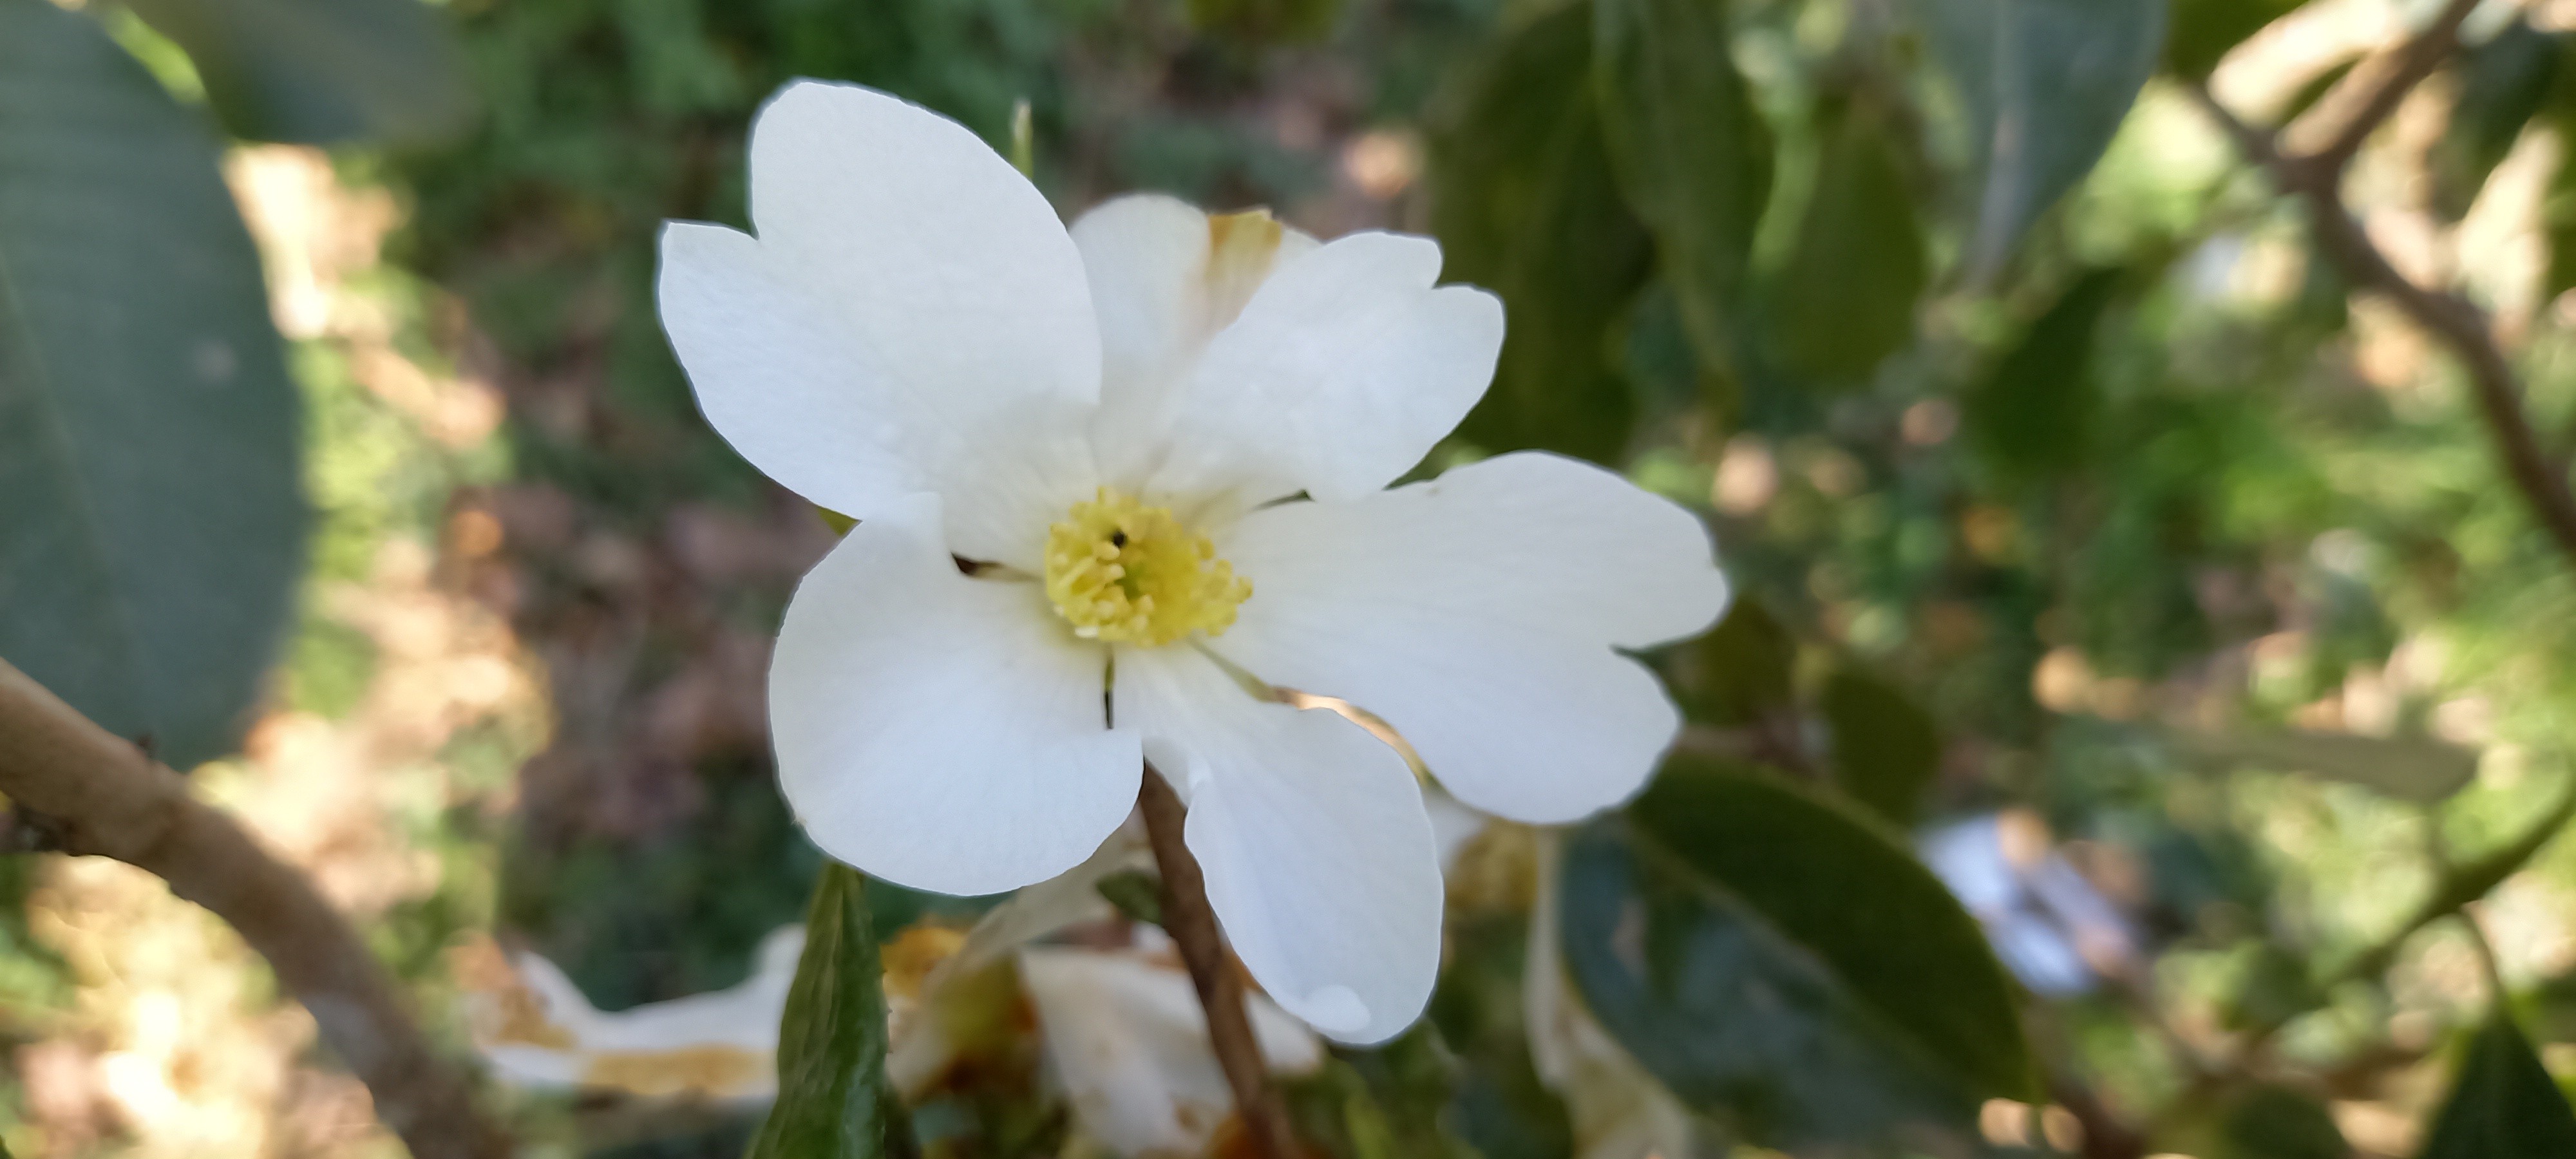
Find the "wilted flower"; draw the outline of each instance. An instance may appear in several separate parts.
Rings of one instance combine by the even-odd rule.
[[[1036,189],[962,126],[880,92],[806,82],[788,87],[759,114],[750,149],[752,234],[677,222],[663,235],[662,317],[712,423],[750,461],[817,504],[860,521],[796,592],[771,667],[770,716],[784,789],[818,844],[865,871],[921,889],[978,894],[1039,882],[1080,862],[1128,815],[1149,757],[1188,802],[1187,838],[1235,952],[1281,1006],[1335,1037],[1361,1043],[1391,1037],[1420,1012],[1438,963],[1441,884],[1418,786],[1397,752],[1338,714],[1284,704],[1273,685],[1342,698],[1387,720],[1468,805],[1527,822],[1569,821],[1638,787],[1677,728],[1677,714],[1648,669],[1621,654],[1700,631],[1726,601],[1703,525],[1600,468],[1541,454],[1506,455],[1388,491],[1481,397],[1503,338],[1500,304],[1472,287],[1436,287],[1441,254],[1429,239],[1369,231],[1323,244],[1258,212],[1210,216],[1163,196],[1113,200],[1065,230]]]
[[[609,1090],[650,1097],[684,1096],[716,1100],[758,1100],[774,1095],[778,1022],[803,944],[803,927],[783,927],[766,938],[756,954],[751,977],[729,989],[611,1012],[600,1012],[552,962],[530,952],[506,957],[487,941],[467,946],[458,954],[458,975],[464,984],[467,1021],[477,1047],[503,1081],[523,1088]]]

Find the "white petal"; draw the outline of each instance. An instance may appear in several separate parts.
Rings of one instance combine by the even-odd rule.
[[[1188,800],[1187,843],[1205,871],[1210,901],[1242,963],[1281,1006],[1339,1041],[1371,1044],[1397,1035],[1420,1014],[1435,980],[1441,943],[1442,881],[1418,783],[1395,751],[1329,709],[1301,710],[1250,696],[1208,658],[1185,648],[1118,652],[1115,695],[1117,722],[1146,734],[1147,751]]]
[[[1702,631],[1723,610],[1728,592],[1705,527],[1686,511],[1596,467],[1544,454],[1515,454],[1463,467],[1434,480],[1344,503],[1289,503],[1253,512],[1239,523],[1220,550],[1254,586],[1236,624],[1213,647],[1266,681],[1350,701],[1388,721],[1450,791],[1471,806],[1527,823],[1565,822],[1621,800],[1642,784],[1679,727],[1679,715],[1650,671],[1612,649],[1645,647]]]
[[[1467,286],[1432,287],[1441,267],[1438,246],[1427,238],[1371,232],[1342,237],[1281,266],[1255,293],[1237,321],[1214,338],[1194,371],[1174,427],[1172,456],[1154,479],[1151,491],[1178,497],[1232,490],[1248,503],[1304,491],[1319,499],[1350,499],[1379,489],[1413,466],[1466,415],[1490,382],[1503,337],[1503,307],[1490,293]]]
[[[660,287],[663,320],[711,423],[750,461],[816,503],[864,519],[910,490],[945,494],[950,543],[964,555],[1028,565],[1037,559],[1046,524],[1094,483],[1080,431],[1098,394],[1099,346],[1079,254],[1042,196],[974,134],[942,116],[870,89],[799,81],[785,89],[759,113],[751,139],[751,202],[757,240],[721,227],[676,223],[665,231]]]
[[[1093,420],[1093,443],[1104,480],[1131,490],[1141,487],[1146,473],[1163,454],[1184,383],[1212,337],[1239,317],[1247,301],[1273,270],[1316,247],[1313,237],[1279,225],[1260,212],[1212,216],[1169,196],[1146,194],[1118,198],[1096,207],[1075,222],[1070,233],[1082,254],[1099,323],[1103,356],[1101,406]]]
[[[1021,951],[1021,976],[1042,1027],[1048,1056],[1084,1131],[1117,1153],[1132,1155],[1200,1155],[1232,1109],[1230,1090],[1208,1041],[1205,1018],[1189,977],[1179,969],[1135,951],[1046,948]],[[1323,1052],[1311,1033],[1268,1001],[1254,995],[1247,1004],[1255,1035],[1270,1072],[1281,1074],[1309,1073],[1322,1064]]]
[[[868,873],[917,888],[957,894],[991,893],[1047,879],[1084,861],[1128,815],[1138,791],[1142,753],[1133,732],[1105,728],[1102,705],[1105,653],[1074,639],[1052,613],[1037,584],[966,578],[938,534],[938,502],[925,496],[888,506],[857,528],[803,579],[786,614],[770,675],[770,716],[782,787],[811,837],[828,853]]]

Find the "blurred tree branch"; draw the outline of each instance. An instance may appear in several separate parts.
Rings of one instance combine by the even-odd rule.
[[[2457,29],[2476,0],[2452,0],[2437,19],[2394,53],[2397,62],[2331,143],[2311,155],[2285,153],[2273,132],[2249,125],[2221,104],[2203,83],[2193,86],[2193,95],[2252,161],[2268,171],[2285,192],[2308,203],[2318,248],[2352,286],[2384,297],[2453,352],[2466,369],[2475,400],[2511,480],[2563,553],[2576,563],[2576,492],[2570,492],[2565,463],[2544,449],[2523,406],[2523,388],[2484,311],[2456,292],[2419,285],[2392,265],[2341,201],[2341,177],[2357,146],[2458,46]]]
[[[2339,176],[2374,130],[2392,114],[2410,91],[2433,73],[2459,46],[2458,32],[2463,22],[2478,6],[2479,0],[2451,0],[2427,27],[2379,60],[2375,69],[2381,79],[2329,142],[2303,160],[2319,174]]]
[[[222,917],[269,962],[285,989],[306,1005],[324,1039],[369,1089],[377,1116],[421,1159],[497,1159],[510,1153],[505,1138],[475,1112],[467,1082],[438,1058],[397,997],[395,987],[357,934],[297,870],[271,857],[231,818],[190,796],[186,780],[138,748],[99,727],[6,661],[0,659],[0,788],[28,824],[41,829],[48,845],[67,853],[111,857],[161,877],[174,893]]]
[[[1250,1152],[1260,1159],[1295,1159],[1300,1154],[1281,1109],[1266,1083],[1264,1060],[1248,1017],[1243,983],[1222,942],[1215,916],[1206,894],[1202,870],[1185,844],[1185,807],[1168,783],[1149,762],[1144,769],[1138,804],[1162,881],[1161,918],[1192,978],[1206,1016],[1210,1042],[1231,1089]]]

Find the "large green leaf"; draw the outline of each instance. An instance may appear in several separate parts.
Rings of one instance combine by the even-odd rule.
[[[1733,62],[1726,0],[1594,0],[1594,74],[1609,153],[1629,202],[1655,235],[1664,276],[1674,290],[1685,328],[1705,365],[1722,373],[1732,364],[1735,318],[1741,310],[1751,242],[1771,187],[1772,144],[1767,128],[1752,104],[1747,84]]]
[[[2087,462],[2100,399],[2092,365],[2096,331],[2118,288],[2118,271],[2096,270],[2078,279],[2035,323],[1966,399],[1965,422],[1973,437],[2007,477],[2021,479],[2044,477],[2074,470]]]
[[[1957,1126],[1983,1096],[2034,1098],[2036,1072],[2019,1028],[2011,987],[1974,921],[1935,878],[1870,818],[1758,770],[1678,757],[1620,821],[1603,822],[1577,836],[1566,854],[1563,944],[1569,969],[1601,1023],[1680,1097],[1767,1145],[1792,1147],[1881,1136],[1908,1124]]]
[[[2469,1041],[2449,1097],[2433,1120],[2420,1159],[2576,1159],[2576,1117],[2563,1093],[2506,1011],[2499,1007]]]
[[[748,1159],[873,1159],[890,1153],[888,1137],[900,1121],[884,1071],[888,1029],[877,940],[864,894],[864,878],[855,870],[836,862],[827,865],[817,882],[806,920],[806,943],[782,1014],[777,1062],[780,1091],[748,1153]]]
[[[1772,296],[1771,333],[1783,362],[1806,377],[1825,382],[1864,381],[1882,360],[1912,339],[1917,301],[1928,277],[1924,240],[1912,193],[1883,117],[1869,104],[1847,104],[1830,110],[1820,126],[1824,147],[1793,251]]]
[[[1433,140],[1434,225],[1446,253],[1445,278],[1489,287],[1506,303],[1508,334],[1492,388],[1461,428],[1462,436],[1491,450],[1539,447],[1606,462],[1619,457],[1632,433],[1636,405],[1619,366],[1614,330],[1653,271],[1652,240],[1623,202],[1610,171],[1592,87],[1591,12],[1579,3],[1558,9],[1505,36],[1496,53],[1471,72]]]
[[[1971,279],[1982,281],[1996,271],[2031,224],[2084,177],[2105,150],[2160,56],[2165,20],[2165,0],[1927,0],[1922,7],[1935,54],[1961,98],[1968,121],[1974,200],[1966,262]]]
[[[125,0],[136,13],[187,51],[221,120],[230,132],[247,139],[316,144],[356,140],[411,141],[434,139],[460,129],[473,108],[460,53],[450,39],[439,12],[417,0]]]
[[[0,497],[0,653],[115,733],[152,739],[162,757],[183,768],[231,749],[285,628],[306,518],[297,469],[298,405],[270,318],[257,256],[219,174],[217,145],[203,127],[91,21],[40,0],[0,0]]]

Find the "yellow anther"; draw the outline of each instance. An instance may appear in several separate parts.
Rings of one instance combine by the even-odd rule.
[[[1218,636],[1234,623],[1237,607],[1252,594],[1249,581],[1234,575],[1230,564],[1216,557],[1212,541],[1183,527],[1167,508],[1147,506],[1123,493],[1103,486],[1093,500],[1075,504],[1066,520],[1051,525],[1045,553],[1045,588],[1056,609],[1081,638],[1159,647],[1195,632]]]

